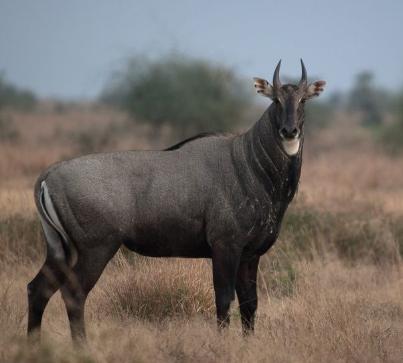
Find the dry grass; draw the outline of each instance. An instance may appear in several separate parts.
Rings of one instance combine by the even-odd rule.
[[[239,333],[239,317],[234,309],[232,316],[233,326],[227,333],[218,333],[209,311],[211,307],[211,295],[205,278],[200,282],[206,290],[198,291],[190,283],[181,294],[176,291],[167,296],[166,289],[180,279],[177,273],[187,266],[189,270],[187,279],[201,279],[200,266],[195,267],[192,262],[183,262],[183,268],[173,268],[156,262],[153,271],[166,267],[165,278],[157,271],[145,275],[141,268],[110,266],[88,301],[87,315],[90,344],[86,352],[74,352],[70,344],[66,319],[59,296],[48,307],[44,325],[45,341],[43,346],[30,346],[24,342],[25,318],[25,285],[32,265],[19,270],[17,274],[7,271],[7,279],[2,275],[2,285],[6,287],[0,299],[3,307],[1,322],[3,335],[0,344],[2,360],[7,362],[42,361],[52,361],[77,362],[82,360],[108,362],[121,361],[240,361],[244,362],[265,361],[320,361],[400,362],[403,356],[401,341],[403,330],[402,273],[396,265],[387,268],[365,265],[347,267],[338,260],[299,262],[296,267],[297,276],[293,296],[276,298],[260,290],[260,303],[256,335],[245,340]],[[142,302],[149,302],[152,315],[161,319],[151,321],[141,308]],[[183,299],[197,300],[197,306],[191,301],[183,315],[174,315],[183,310]],[[127,283],[132,277],[137,287],[132,287]],[[140,297],[131,293],[143,289]],[[149,287],[154,283],[164,291]],[[183,282],[179,282],[174,288],[179,289]],[[206,310],[207,314],[199,313],[200,309]],[[12,279],[13,283],[4,284]]]
[[[403,249],[403,177],[402,160],[392,159],[378,152],[365,132],[349,127],[346,133],[341,127],[323,131],[312,140],[308,140],[301,186],[297,199],[287,214],[279,241],[263,259],[259,272],[259,305],[256,334],[244,339],[240,333],[240,321],[236,303],[232,309],[232,325],[228,331],[220,333],[216,331],[210,262],[202,260],[152,259],[121,251],[108,266],[87,302],[86,317],[90,345],[84,351],[74,351],[71,345],[66,315],[60,296],[56,294],[46,310],[43,327],[43,345],[31,345],[25,340],[26,320],[26,285],[38,270],[44,257],[43,244],[33,206],[31,186],[41,168],[59,158],[77,153],[76,144],[62,135],[83,132],[96,125],[107,129],[111,123],[125,125],[124,116],[90,109],[58,112],[46,110],[34,115],[12,115],[21,134],[18,144],[0,144],[0,171],[2,176],[0,184],[0,361],[9,362],[188,362],[345,362],[403,362],[403,274],[401,256]],[[142,147],[149,144],[136,142],[148,132],[138,128],[137,137],[119,136],[111,148]]]
[[[103,282],[100,287],[102,291],[101,303],[97,305],[98,316],[102,317],[106,314],[118,320],[124,321],[131,318],[158,322],[174,318],[188,318],[197,315],[212,317],[214,312],[214,306],[211,271],[210,264],[205,260],[161,259],[157,261],[153,259],[138,256],[129,260],[120,253],[116,258],[111,273],[114,279]]]

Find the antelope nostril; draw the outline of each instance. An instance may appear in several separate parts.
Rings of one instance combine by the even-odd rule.
[[[280,136],[283,136],[281,137],[286,138],[288,134],[287,130],[284,126],[281,130],[280,128],[279,134],[280,132]]]
[[[290,139],[295,138],[297,137],[299,133],[299,129],[297,128],[289,129],[285,127],[282,127],[279,132],[281,137],[286,139]]]

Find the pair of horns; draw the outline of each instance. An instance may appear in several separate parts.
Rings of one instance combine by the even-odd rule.
[[[273,84],[274,88],[281,88],[282,85],[280,79],[279,75],[281,63],[281,60],[280,60],[277,65],[273,76]],[[307,74],[306,69],[304,63],[302,59],[300,59],[302,70],[301,80],[300,81],[298,86],[300,87],[308,85],[307,84]]]

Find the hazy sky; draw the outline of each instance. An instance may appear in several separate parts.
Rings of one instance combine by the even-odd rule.
[[[270,78],[277,61],[282,57],[284,74],[300,76],[299,58],[303,57],[309,73],[316,75],[328,81],[328,90],[345,89],[349,87],[355,74],[361,70],[366,69],[374,71],[378,85],[395,88],[403,87],[403,0],[302,1],[280,0],[263,1],[123,0],[0,0],[0,67],[10,81],[33,90],[43,96],[60,96],[69,98],[92,97],[98,94],[111,71],[117,69],[130,56],[144,53],[154,56],[172,50],[225,63],[246,77],[261,76]]]

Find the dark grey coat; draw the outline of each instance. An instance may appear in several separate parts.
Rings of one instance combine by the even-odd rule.
[[[38,180],[37,191],[42,181],[46,181],[50,196],[62,224],[72,244],[77,250],[95,248],[106,240],[119,244],[123,243],[129,248],[141,254],[149,256],[211,257],[211,246],[216,243],[231,244],[233,249],[242,251],[242,258],[263,254],[276,240],[283,215],[297,188],[301,164],[301,151],[294,157],[287,156],[274,135],[268,115],[270,108],[248,133],[237,136],[225,136],[213,135],[195,139],[171,151],[129,151],[94,154],[58,163],[47,170]]]

